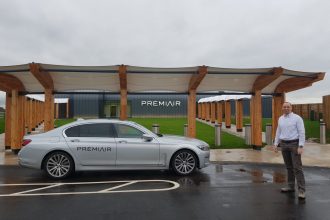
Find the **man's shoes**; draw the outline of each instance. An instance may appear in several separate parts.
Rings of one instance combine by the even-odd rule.
[[[298,194],[298,199],[304,200],[306,198],[305,193],[306,192],[300,191]]]
[[[286,187],[282,188],[281,187],[281,192],[284,193],[288,193],[293,192],[296,190],[294,188]]]

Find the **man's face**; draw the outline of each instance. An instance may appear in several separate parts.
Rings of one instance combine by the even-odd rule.
[[[286,113],[286,115],[291,113],[292,112],[292,108],[291,104],[288,103],[284,103],[282,107],[282,110],[285,115]]]

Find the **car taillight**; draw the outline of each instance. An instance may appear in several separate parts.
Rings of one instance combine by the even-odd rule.
[[[32,140],[30,139],[24,139],[22,145],[23,146],[25,146],[29,144]]]

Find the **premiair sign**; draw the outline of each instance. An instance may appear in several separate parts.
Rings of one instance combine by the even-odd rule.
[[[160,101],[156,100],[150,101],[142,100],[141,102],[141,106],[159,107],[176,107],[181,106],[181,101],[176,100],[170,101]]]

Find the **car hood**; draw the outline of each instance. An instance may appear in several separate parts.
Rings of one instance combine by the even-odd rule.
[[[209,145],[205,142],[194,138],[184,137],[185,136],[170,135],[163,135],[163,137],[159,137],[160,140],[165,142],[168,143],[176,143],[192,144],[196,146],[201,145]]]

